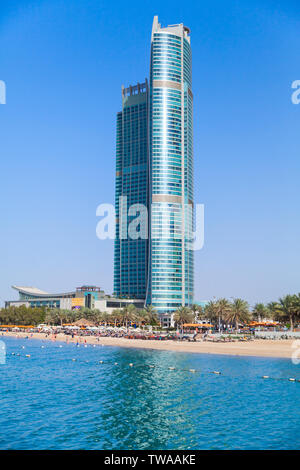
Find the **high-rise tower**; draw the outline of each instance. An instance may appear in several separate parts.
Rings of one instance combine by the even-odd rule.
[[[147,302],[155,306],[159,313],[172,312],[182,305],[190,305],[193,301],[193,251],[187,249],[187,243],[193,223],[193,145],[193,103],[191,71],[191,53],[189,29],[182,24],[162,28],[155,16],[153,24],[151,42],[150,95],[150,198],[152,204],[151,222],[152,234],[150,242],[150,250],[148,288]],[[166,220],[169,226],[169,230],[164,226]]]
[[[118,296],[129,296],[133,298],[145,299],[146,295],[148,268],[148,239],[132,239],[127,236],[129,224],[132,218],[128,213],[128,209],[139,203],[148,208],[149,203],[148,198],[149,191],[148,170],[149,159],[148,130],[148,84],[147,79],[144,83],[126,88],[122,87],[122,111],[117,114],[116,170],[116,188],[115,193],[116,205],[116,233],[114,259],[114,293]]]
[[[115,246],[115,292],[122,293],[135,294],[128,283],[128,276],[134,264],[143,282],[145,302],[154,306],[160,314],[170,314],[180,306],[189,305],[193,302],[193,280],[194,260],[193,251],[189,249],[188,244],[193,226],[193,105],[191,59],[190,30],[182,24],[163,27],[158,23],[158,18],[154,17],[151,40],[150,85],[145,92],[144,101],[146,116],[143,126],[147,130],[141,153],[137,158],[139,165],[147,164],[144,177],[140,172],[136,177],[147,183],[147,189],[138,194],[133,192],[134,185],[124,186],[125,174],[120,162],[124,160],[124,115],[126,108],[123,100],[123,112],[118,114],[117,149],[117,181],[116,200],[120,194],[131,194],[132,200],[142,203],[146,201],[149,212],[149,240],[142,244],[143,257],[146,249],[147,254],[145,262],[135,262],[127,248],[125,258],[118,250],[124,250],[123,240],[119,240],[118,207],[117,205],[117,238]],[[136,150],[136,136],[127,132],[129,162],[134,161],[131,146]],[[134,168],[136,162],[124,165],[131,174],[127,179],[134,178],[135,171],[143,171],[140,166],[138,170]],[[137,240],[127,241],[124,246],[132,246],[133,251],[138,250]],[[123,286],[129,285],[127,292]],[[143,292],[140,288],[138,296]]]

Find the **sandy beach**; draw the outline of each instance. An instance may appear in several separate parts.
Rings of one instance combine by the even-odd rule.
[[[184,342],[169,340],[163,341],[119,338],[109,337],[81,336],[72,337],[64,334],[57,334],[55,339],[53,335],[47,335],[44,333],[31,333],[29,334],[21,332],[2,332],[0,336],[6,336],[24,338],[28,336],[32,339],[36,339],[58,341],[63,341],[71,343],[101,344],[105,346],[112,346],[132,348],[140,348],[158,350],[165,350],[178,352],[216,354],[242,356],[276,357],[281,358],[290,358],[294,350],[292,347],[293,340],[262,340],[258,339],[248,342],[233,342],[223,343],[201,342]]]

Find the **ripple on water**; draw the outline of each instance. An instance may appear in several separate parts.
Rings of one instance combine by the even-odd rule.
[[[281,380],[262,380],[263,375],[279,378],[300,377],[300,370],[287,359],[245,358],[108,347],[95,347],[79,348],[75,346],[42,341],[6,338],[7,364],[0,366],[0,449],[225,449],[299,449],[300,439],[299,410],[300,384]],[[214,370],[221,371],[222,375],[210,374]],[[194,374],[188,369],[196,369]]]

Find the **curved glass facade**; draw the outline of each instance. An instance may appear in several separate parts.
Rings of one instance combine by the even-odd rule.
[[[152,304],[160,314],[168,314],[173,312],[180,306],[193,304],[194,277],[194,253],[186,248],[193,228],[193,108],[191,52],[189,30],[182,24],[162,28],[155,16],[152,30],[150,76],[150,87],[143,93],[133,93],[136,87],[126,89],[130,96],[123,103],[123,111],[117,116],[116,228],[114,290],[117,295],[128,295],[134,297],[145,298],[146,304]],[[149,216],[149,240],[122,240],[120,234],[122,227],[120,216],[122,209],[119,205],[119,196],[127,196],[127,205],[138,203],[147,205]]]
[[[155,18],[152,33],[150,77],[150,198],[152,203],[151,220],[151,235],[149,255],[149,273],[147,303],[152,304],[162,314],[174,312],[179,306],[193,303],[193,252],[187,249],[186,245],[193,227],[193,119],[191,81],[191,51],[188,30],[182,24],[162,29]]]

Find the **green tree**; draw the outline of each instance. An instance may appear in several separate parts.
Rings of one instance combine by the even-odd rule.
[[[121,324],[123,318],[121,309],[114,309],[111,314],[111,318],[114,323],[115,328],[118,324]]]
[[[103,312],[102,312],[98,309],[94,309],[93,312],[93,322],[97,325],[101,324],[101,323],[103,320]]]
[[[279,321],[281,318],[279,314],[279,306],[278,302],[276,302],[272,301],[274,302],[269,302],[267,305],[268,315],[270,319],[271,317],[274,321],[275,320]]]
[[[240,323],[245,323],[249,321],[250,319],[249,308],[249,304],[245,301],[239,298],[235,298],[232,303],[230,310],[226,313],[225,318],[226,322],[230,324],[234,324],[237,331],[239,324]]]
[[[144,313],[145,322],[150,325],[154,326],[155,325],[159,325],[159,320],[158,316],[157,311],[154,306],[150,305],[148,305],[143,309]]]
[[[136,307],[132,304],[127,304],[121,311],[122,319],[122,323],[128,328],[129,323],[133,321],[134,321],[135,316],[136,312]]]
[[[146,313],[144,309],[137,309],[134,313],[133,317],[133,321],[140,327],[142,326],[142,324],[147,322]]]
[[[256,303],[253,308],[252,313],[253,318],[258,321],[261,322],[262,320],[270,315],[270,312],[268,308],[262,303]]]
[[[216,301],[211,300],[211,301],[208,302],[204,309],[204,313],[205,317],[211,321],[212,323],[216,323],[218,319],[218,315]]]
[[[227,315],[230,313],[232,305],[231,304],[228,300],[224,298],[221,298],[215,301],[210,301],[205,308],[205,315],[209,320],[218,325],[219,333],[221,329],[221,322],[226,320]]]
[[[280,320],[288,320],[290,325],[290,330],[293,331],[294,325],[295,320],[300,317],[300,308],[299,301],[300,297],[296,295],[287,295],[284,297],[279,299],[279,303],[274,306],[274,316]]]
[[[173,318],[176,324],[181,326],[185,323],[192,323],[194,319],[194,317],[193,313],[190,308],[189,308],[185,306],[181,306],[175,311],[174,316]]]
[[[16,306],[12,306],[0,310],[0,323],[10,325],[23,325],[28,326],[32,325],[35,326],[45,321],[46,312],[45,308],[41,307],[37,307],[33,308],[24,306],[26,305],[22,305],[18,307]]]

